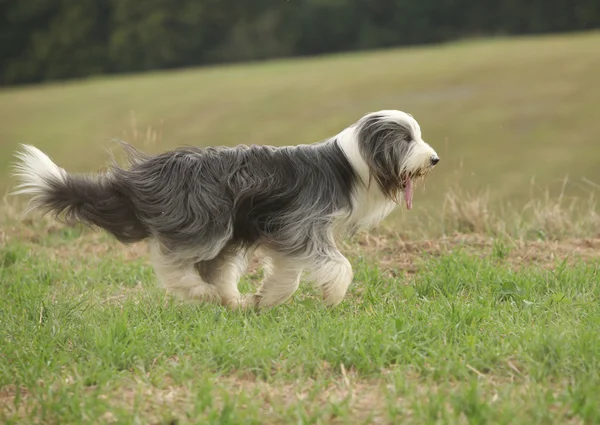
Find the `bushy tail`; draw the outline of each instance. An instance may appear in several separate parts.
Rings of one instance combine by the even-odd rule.
[[[34,146],[24,145],[22,151],[16,154],[15,175],[21,181],[13,194],[24,194],[32,196],[26,212],[38,209],[45,213],[52,212],[57,219],[64,212],[64,221],[70,224],[77,222],[100,227],[109,232],[122,242],[137,242],[149,236],[148,230],[139,219],[132,203],[119,188],[120,182],[109,173],[91,176],[71,175],[57,165],[45,154]]]

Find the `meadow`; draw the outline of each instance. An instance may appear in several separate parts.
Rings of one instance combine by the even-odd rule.
[[[241,424],[468,424],[590,424],[600,422],[600,228],[600,216],[595,201],[600,181],[600,126],[599,33],[563,36],[465,41],[447,45],[106,78],[2,90],[0,99],[0,188],[11,188],[8,165],[19,142],[33,144],[47,151],[56,162],[72,171],[100,170],[106,163],[110,137],[120,137],[151,153],[179,145],[303,144],[329,137],[371,109],[398,108],[412,113],[420,122],[425,136],[443,159],[415,198],[415,210],[400,209],[379,228],[346,241],[343,247],[354,266],[355,278],[347,299],[336,309],[325,309],[312,289],[304,284],[288,303],[267,312],[232,312],[220,307],[178,302],[157,286],[144,243],[126,247],[91,229],[66,227],[47,218],[21,217],[22,200],[6,197],[0,216],[0,423]],[[245,293],[254,290],[262,272],[255,262],[241,284]]]

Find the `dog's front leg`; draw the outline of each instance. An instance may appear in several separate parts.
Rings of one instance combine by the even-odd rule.
[[[333,307],[339,304],[344,298],[353,279],[353,272],[352,267],[348,259],[340,251],[334,250],[327,255],[322,255],[317,258],[314,265],[311,269],[311,277],[315,285],[322,293],[324,303],[329,307]]]

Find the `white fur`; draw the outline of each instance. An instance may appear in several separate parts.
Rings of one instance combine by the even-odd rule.
[[[425,142],[421,139],[417,139],[412,148],[404,165],[404,170],[409,172],[424,168],[424,164],[430,161],[432,157],[437,157],[437,154],[430,145]]]
[[[64,182],[67,175],[66,171],[55,164],[49,157],[36,147],[28,145],[22,145],[23,150],[15,155],[19,160],[15,168],[15,176],[19,178],[22,183],[18,185],[13,193],[14,195],[25,194],[37,196],[42,194],[48,190],[50,181]]]

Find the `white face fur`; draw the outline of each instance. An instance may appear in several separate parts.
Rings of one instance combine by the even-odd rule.
[[[435,150],[427,143],[422,138],[421,129],[417,121],[411,115],[401,111],[390,110],[392,111],[382,111],[378,114],[385,114],[390,119],[404,124],[412,129],[413,138],[412,147],[403,164],[404,170],[411,174],[417,174],[421,171],[428,171],[439,161],[439,157]]]

